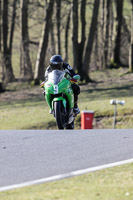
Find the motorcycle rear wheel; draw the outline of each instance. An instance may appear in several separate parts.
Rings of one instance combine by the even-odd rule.
[[[62,101],[56,101],[58,102],[54,102],[54,109],[56,121],[57,125],[59,129],[64,129],[65,127],[65,116],[63,115],[62,108]]]

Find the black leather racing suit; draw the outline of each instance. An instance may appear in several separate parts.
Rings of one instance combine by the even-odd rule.
[[[80,93],[80,89],[79,85],[73,83],[72,86],[72,87],[74,94],[74,107],[77,108],[78,96]],[[72,77],[75,75],[76,75],[76,74],[72,68],[69,64],[64,62],[62,67],[64,68],[62,69]],[[45,81],[47,81],[48,77],[48,75],[51,71],[52,73],[52,70],[50,66],[48,66],[45,72]]]

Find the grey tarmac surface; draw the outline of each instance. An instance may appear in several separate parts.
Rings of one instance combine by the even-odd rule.
[[[52,176],[58,175],[92,167],[112,163],[129,159],[133,158],[133,129],[120,130],[114,129],[116,130],[100,130],[75,130],[71,131],[53,130],[0,130],[0,187],[16,184]]]

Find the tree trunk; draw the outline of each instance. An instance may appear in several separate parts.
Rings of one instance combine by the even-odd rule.
[[[129,72],[132,73],[133,73],[133,0],[131,0],[132,8],[131,21],[131,41],[129,55]]]
[[[95,33],[95,37],[94,41],[95,39],[94,47],[94,51],[95,55],[94,64],[96,70],[100,70],[101,66],[101,50],[99,46],[99,33],[100,31],[98,25]]]
[[[2,13],[1,0],[0,1],[0,81],[1,83],[3,79],[3,75],[2,64],[2,40],[1,36],[2,32],[2,19],[1,21],[2,17]],[[2,85],[1,86],[2,88]]]
[[[77,68],[78,72],[81,76],[81,80],[83,80],[83,68],[82,70],[83,64],[83,56],[85,43],[86,37],[85,38],[86,24],[85,18],[86,12],[86,0],[82,0],[81,5],[81,17],[80,15],[81,19],[81,31],[82,33],[81,38],[81,42],[79,44],[79,56]]]
[[[50,43],[51,49],[50,53],[53,55],[57,54],[56,53],[56,44],[55,39],[54,28],[54,24],[55,23],[51,22],[51,28],[50,37],[51,35],[50,39]]]
[[[40,41],[38,53],[37,58],[35,69],[34,80],[35,80],[35,84],[39,84],[39,81],[44,79],[44,64],[46,53],[47,48],[48,44],[49,33],[50,29],[52,14],[53,12],[53,8],[55,0],[50,0],[46,13],[46,18],[44,28],[42,32],[42,35]]]
[[[93,45],[95,36],[95,32],[97,27],[98,15],[99,7],[100,3],[99,0],[95,0],[94,4],[93,13],[92,19],[91,23],[90,30],[89,34],[86,48],[85,53],[84,61],[83,66],[84,73],[83,77],[86,82],[87,82],[91,81],[88,72],[89,74],[89,68],[91,56]]]
[[[75,69],[77,67],[78,63],[79,52],[78,37],[78,24],[79,26],[78,17],[79,17],[78,14],[78,4],[79,4],[78,0],[73,0],[72,8],[72,12],[73,16],[72,15],[73,25],[73,31],[72,35],[73,49],[73,68]]]
[[[121,31],[122,27],[123,11],[123,0],[117,0],[116,3],[117,19],[116,17],[117,22],[116,33],[115,45],[114,52],[114,63],[118,65],[119,65],[121,64],[120,59],[120,53],[121,43],[120,45],[121,41]]]
[[[0,84],[0,93],[5,92],[5,88],[4,90],[3,85],[1,81]]]
[[[60,27],[61,21],[60,23],[61,15],[61,0],[56,0],[56,9],[57,13],[56,11],[57,25],[57,36],[58,50],[58,54],[61,55],[61,40]]]
[[[105,13],[106,15],[105,10],[105,0],[102,0],[101,3],[101,68],[104,69],[105,67],[104,50],[105,36]]]
[[[110,27],[110,14],[111,0],[107,0],[106,5],[106,14],[105,29],[105,36],[104,51],[104,60],[105,66],[103,67],[107,68],[109,64],[109,41],[110,37],[109,39]]]
[[[113,5],[113,1],[111,0],[110,9],[110,32],[109,39],[110,37],[109,42],[109,57],[110,61],[109,59],[110,63],[110,65],[113,57],[113,46],[114,48],[113,44],[114,45],[113,41],[114,27],[114,16]]]
[[[2,32],[2,13],[1,0],[0,1],[0,63],[1,61],[1,54],[2,46],[1,43],[2,45],[2,40],[1,36]],[[0,66],[1,68],[1,64]]]
[[[131,41],[131,33],[128,27],[128,23],[127,25],[126,20],[124,16],[123,17],[123,21],[122,19],[123,23],[122,26],[123,24],[123,29],[127,36],[129,44]],[[131,21],[132,19],[132,13],[131,15]],[[131,28],[132,26],[132,20],[131,22]]]
[[[71,9],[68,15],[66,24],[65,33],[65,61],[69,60],[68,59],[68,37],[70,22],[70,20],[71,16],[70,18],[71,14]]]
[[[29,0],[22,0],[20,1],[21,17],[21,24],[20,22],[21,28],[21,48],[20,65],[20,73],[22,78],[31,80],[33,78],[32,67],[30,59],[29,50],[29,41],[28,24],[28,8]]]
[[[8,27],[8,0],[4,0],[3,3],[3,20],[2,18],[3,24],[2,23],[3,27],[3,58],[2,60],[5,73],[4,77],[6,82],[9,82],[15,80],[15,78],[13,72],[11,60],[11,55],[12,57],[11,51],[12,53],[10,46],[8,48],[8,34],[9,36]],[[11,30],[11,31],[12,37],[10,37],[10,40],[13,36],[14,29]],[[14,13],[14,9],[13,7],[13,11]],[[14,22],[15,24],[15,20],[14,18]],[[12,48],[12,45],[11,46]]]
[[[1,0],[0,1],[0,93],[3,92],[3,84],[2,86],[3,77],[2,64],[2,53],[1,40],[1,33],[2,29],[1,31],[2,27],[2,23],[1,25],[2,21],[1,22],[2,15],[1,2]]]
[[[13,5],[12,19],[11,24],[11,32],[10,30],[11,33],[10,34],[9,47],[11,55],[12,55],[12,47],[14,35],[15,24],[16,14],[16,4],[18,1],[19,0],[14,0]]]
[[[74,68],[76,68],[78,72],[81,76],[81,80],[83,79],[82,76],[82,70],[83,60],[83,56],[85,41],[85,32],[86,24],[85,20],[86,8],[86,0],[82,0],[81,3],[80,13],[81,13],[80,17],[81,21],[81,42],[78,42],[79,23],[78,18],[79,18],[78,13],[78,4],[77,0],[73,0],[73,39],[72,37],[73,43],[73,47],[74,63]]]

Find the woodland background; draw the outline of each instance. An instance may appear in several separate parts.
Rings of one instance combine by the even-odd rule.
[[[128,68],[131,73],[133,72],[133,0],[35,0],[0,0],[0,91],[2,92],[7,83],[19,80],[24,80],[29,81],[34,80],[34,84],[39,84],[44,78],[44,72],[46,67],[48,66],[50,57],[54,54],[58,54],[62,55],[63,59],[71,65],[81,76],[81,81],[88,82],[93,81],[89,75],[89,71],[102,70],[109,68],[115,68],[124,67]]]

